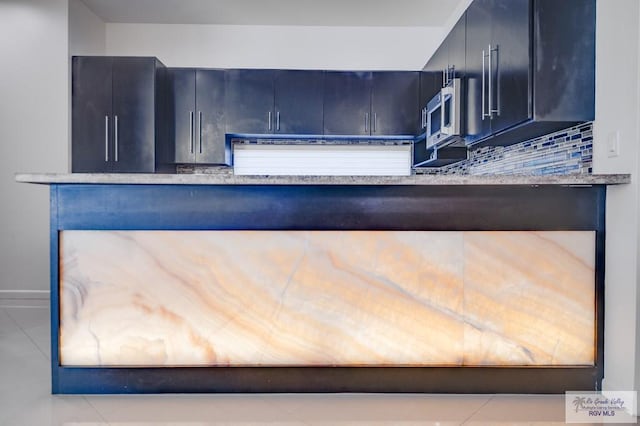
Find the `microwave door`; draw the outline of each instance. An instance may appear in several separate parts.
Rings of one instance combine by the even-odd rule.
[[[438,103],[430,107],[427,112],[427,117],[426,138],[427,142],[426,144],[428,148],[436,144],[441,136],[442,112],[442,103]]]
[[[450,85],[441,90],[442,106],[441,129],[442,135],[453,136],[461,135],[461,88],[459,79],[454,79]]]
[[[455,127],[454,123],[456,119],[454,113],[456,105],[455,104],[454,91],[452,86],[448,86],[443,88],[441,94],[442,104],[440,132],[444,135],[455,135]]]

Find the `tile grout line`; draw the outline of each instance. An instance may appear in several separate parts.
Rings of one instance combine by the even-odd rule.
[[[490,398],[476,410],[465,419],[460,425],[460,426],[464,426],[468,422],[483,408],[496,397],[496,394],[492,394]]]
[[[102,414],[92,403],[87,397],[86,395],[82,395],[82,397],[93,410],[97,413],[99,417],[106,425],[110,426],[112,423],[107,420]]]
[[[40,352],[46,360],[50,362],[50,357],[43,351],[40,348],[33,338],[26,331],[15,318],[11,315],[10,310],[11,309],[3,308],[6,313],[17,326],[20,330],[29,340],[36,348],[38,352]]]

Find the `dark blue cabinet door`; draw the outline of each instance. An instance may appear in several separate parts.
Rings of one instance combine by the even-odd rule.
[[[371,72],[342,72],[332,71],[325,73],[324,94],[324,135],[370,135],[371,123]]]
[[[420,117],[418,101],[419,87],[419,73],[402,71],[381,71],[372,73],[371,116],[371,135],[413,135]]]
[[[321,135],[323,130],[324,71],[280,70],[275,72],[275,107],[274,111],[275,117],[274,132],[284,134],[310,134]]]
[[[265,134],[272,133],[274,128],[274,87],[273,82],[274,70],[227,70],[225,74],[225,105],[226,133],[246,133]]]
[[[169,106],[171,113],[171,126],[170,135],[175,141],[174,160],[177,163],[195,163],[195,122],[196,70],[192,69],[169,69],[170,98]]]
[[[466,64],[465,68],[466,82],[466,115],[467,119],[465,125],[466,135],[465,140],[469,144],[489,136],[491,132],[491,119],[488,114],[489,106],[489,60],[492,55],[488,48],[492,43],[492,15],[494,0],[475,0],[468,8],[466,14]]]
[[[74,57],[72,63],[72,172],[106,172],[110,170],[110,164],[109,160],[113,155],[110,138],[112,134],[112,59],[107,57]]]
[[[441,74],[424,71],[420,71],[420,83],[419,96],[418,100],[420,109],[419,112],[420,113],[419,122],[417,128],[417,134],[420,134],[424,132],[426,127],[426,105],[441,88]]]
[[[444,42],[446,46],[448,54],[448,67],[447,71],[449,79],[456,78],[464,78],[466,67],[466,12],[458,21],[446,38]]]
[[[156,60],[152,58],[130,57],[118,57],[113,60],[113,147],[114,151],[112,167],[115,172],[144,172],[151,173],[155,172],[155,88]]]
[[[430,73],[437,84],[437,88],[439,89],[443,86],[445,78],[445,71],[448,65],[448,47],[445,39],[431,57],[424,67],[423,71]]]
[[[230,160],[230,153],[225,144],[225,70],[209,70],[201,69],[196,71],[195,79],[196,95],[196,107],[194,148],[197,163],[218,164],[228,164]]]
[[[530,25],[530,0],[493,0],[492,15],[492,45],[495,49],[491,55],[493,77],[492,94],[495,112],[491,121],[491,130],[494,134],[525,121],[532,117],[531,75],[530,66],[531,62]]]

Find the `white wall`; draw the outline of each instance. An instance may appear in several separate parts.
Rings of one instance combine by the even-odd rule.
[[[596,120],[594,126],[594,173],[632,173],[632,184],[608,188],[607,205],[605,320],[605,389],[618,390],[638,390],[640,382],[640,329],[638,325],[639,289],[639,190],[638,181],[640,150],[639,145],[640,89],[639,85],[640,35],[639,30],[640,10],[638,0],[599,0],[597,4]],[[607,153],[607,141],[612,132],[620,132],[620,156],[610,158]]]
[[[49,287],[49,230],[48,226],[49,210],[48,187],[15,183],[13,175],[17,172],[34,171],[67,172],[68,129],[67,0],[3,0],[0,4],[0,120],[0,220],[0,297],[18,297],[41,296]]]
[[[107,55],[133,55],[156,56],[167,66],[226,68],[266,68],[360,70],[364,69],[379,70],[391,69],[406,70],[420,70],[440,42],[444,31],[442,27],[328,27],[270,26],[190,25],[137,24],[107,23]]]

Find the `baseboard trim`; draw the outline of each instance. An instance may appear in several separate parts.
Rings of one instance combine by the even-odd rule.
[[[0,300],[7,299],[16,300],[29,299],[50,300],[50,291],[46,290],[0,290]]]

